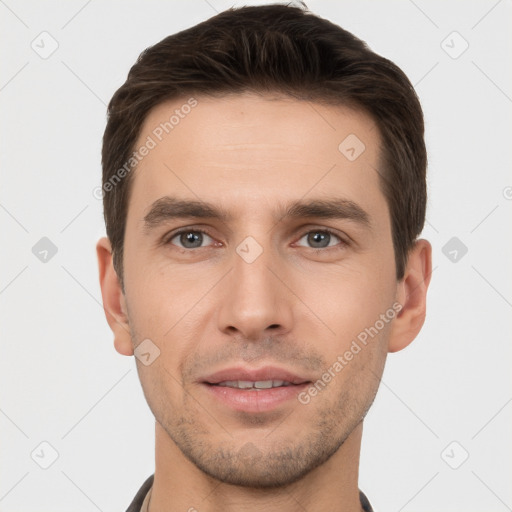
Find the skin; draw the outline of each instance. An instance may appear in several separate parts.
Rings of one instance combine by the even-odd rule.
[[[141,341],[148,338],[160,349],[160,356],[146,367],[136,358],[141,385],[156,420],[155,476],[149,512],[185,511],[288,511],[361,510],[358,493],[358,471],[363,419],[376,394],[388,352],[400,351],[416,337],[425,319],[426,295],[431,273],[431,245],[425,240],[418,240],[409,255],[404,278],[397,282],[389,210],[378,181],[380,135],[372,119],[362,112],[282,97],[244,93],[215,99],[197,96],[198,105],[137,165],[128,209],[124,251],[124,294],[113,266],[109,240],[103,237],[97,244],[101,287],[107,320],[114,334],[114,346],[120,354],[131,356]],[[250,413],[234,411],[210,397],[198,379],[212,372],[235,365],[254,367],[277,365],[316,382],[360,334],[396,303],[403,308],[307,405],[293,399],[271,411]],[[147,230],[144,219],[154,202],[166,195],[211,203],[232,214],[228,220],[193,218],[170,219]],[[283,208],[293,201],[344,197],[368,213],[369,227],[351,219],[299,218],[283,217]],[[137,147],[187,99],[160,104],[148,114]],[[170,236],[181,227],[207,230],[201,248],[183,248],[183,238]],[[367,148],[355,161],[349,161],[337,147],[350,134],[356,134]],[[235,250],[247,236],[253,237],[264,251],[254,262],[248,264]],[[334,230],[327,247],[316,248],[310,237],[326,228]]]

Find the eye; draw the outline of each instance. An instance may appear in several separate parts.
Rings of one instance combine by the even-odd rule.
[[[303,235],[299,240],[299,242],[304,239],[305,239],[310,248],[319,249],[341,245],[346,245],[346,242],[333,232],[327,229],[316,229],[308,232]]]
[[[172,243],[172,244],[185,249],[192,249],[199,248],[203,247],[203,242],[211,242],[214,240],[205,232],[200,230],[196,230],[186,229],[173,234],[168,240],[168,243]],[[177,243],[172,241],[177,240]]]

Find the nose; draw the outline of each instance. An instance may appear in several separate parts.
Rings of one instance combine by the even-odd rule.
[[[272,253],[268,250],[264,250],[253,262],[242,251],[233,253],[233,267],[226,280],[218,317],[219,329],[224,333],[232,335],[239,335],[248,340],[258,340],[269,334],[282,335],[291,330],[293,319],[292,313],[294,296],[283,283],[286,279],[284,265],[279,264],[278,255]],[[249,244],[250,250],[254,252],[255,248]]]

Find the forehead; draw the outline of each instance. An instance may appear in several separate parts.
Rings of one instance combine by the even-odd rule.
[[[386,208],[378,182],[380,143],[379,133],[374,121],[365,113],[343,106],[334,106],[298,100],[287,97],[244,93],[215,98],[202,96],[186,97],[162,103],[151,110],[142,126],[136,148],[146,145],[151,148],[139,162],[133,176],[132,197],[141,209],[167,194],[182,196],[192,199],[216,200],[225,205],[241,208],[267,205],[278,199],[285,202],[309,195],[316,197],[337,194]]]

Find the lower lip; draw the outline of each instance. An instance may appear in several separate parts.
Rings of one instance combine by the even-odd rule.
[[[297,399],[297,395],[309,385],[308,383],[265,389],[256,390],[252,389],[241,389],[202,383],[206,390],[222,403],[237,411],[252,412],[263,412],[272,410],[292,399]]]

